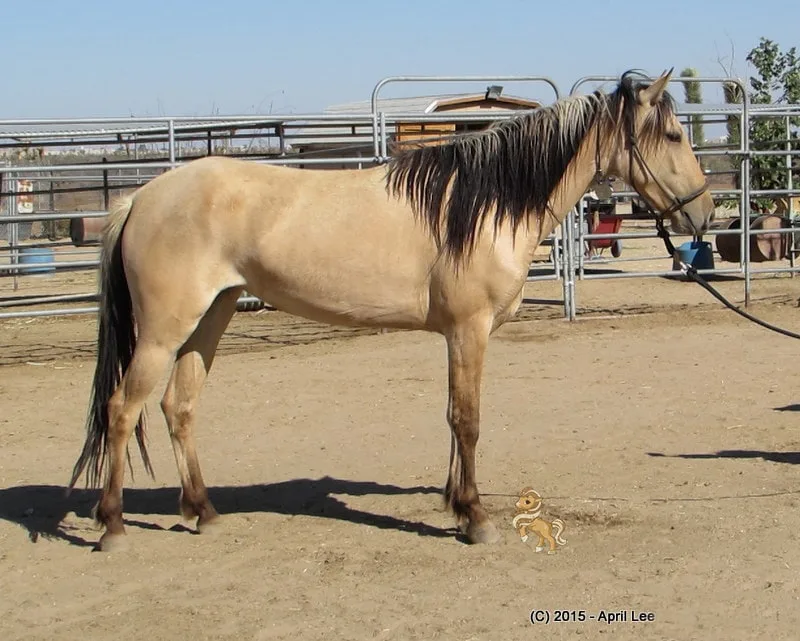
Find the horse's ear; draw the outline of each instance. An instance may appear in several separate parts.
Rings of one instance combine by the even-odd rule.
[[[640,90],[639,95],[639,102],[644,106],[654,106],[661,100],[675,68],[673,68],[664,73],[655,81],[650,85]]]

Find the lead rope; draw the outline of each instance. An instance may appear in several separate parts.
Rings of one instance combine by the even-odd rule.
[[[760,319],[739,308],[734,305],[715,289],[699,274],[694,266],[688,264],[681,259],[670,238],[669,231],[665,228],[663,218],[661,215],[652,212],[655,216],[655,222],[658,235],[664,242],[667,252],[680,264],[682,273],[705,289],[712,295],[730,309],[747,319],[767,329],[792,338],[800,339],[800,334],[778,327]]]

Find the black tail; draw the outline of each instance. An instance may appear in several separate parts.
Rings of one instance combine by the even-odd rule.
[[[87,485],[99,486],[106,458],[107,439],[109,427],[108,402],[121,380],[131,361],[136,344],[135,323],[128,284],[122,261],[121,241],[123,229],[133,202],[130,198],[119,203],[109,215],[100,265],[99,279],[100,283],[97,352],[97,362],[92,388],[86,428],[87,434],[83,449],[74,467],[68,490],[72,489],[83,471],[87,470]],[[145,468],[152,478],[153,472],[145,441],[146,417],[143,411],[134,430]],[[128,462],[130,467],[130,454],[128,450]]]

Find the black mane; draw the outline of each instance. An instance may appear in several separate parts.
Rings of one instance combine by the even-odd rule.
[[[387,176],[387,189],[396,196],[404,196],[435,237],[439,246],[455,259],[468,255],[474,244],[475,238],[486,217],[493,211],[495,228],[508,220],[515,229],[532,214],[540,218],[546,214],[551,198],[591,127],[601,121],[628,131],[633,126],[638,90],[648,82],[645,76],[629,71],[624,74],[613,93],[607,95],[599,92],[588,95],[568,97],[524,115],[513,117],[481,132],[454,136],[440,145],[422,146],[402,151],[390,161]],[[658,144],[675,107],[671,97],[667,92],[637,134],[640,145]]]

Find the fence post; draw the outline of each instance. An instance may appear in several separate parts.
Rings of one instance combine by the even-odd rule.
[[[104,168],[103,173],[103,207],[107,212],[109,205],[109,197],[110,199],[109,189],[108,170]],[[108,162],[107,157],[103,157],[102,161],[104,164]]]

